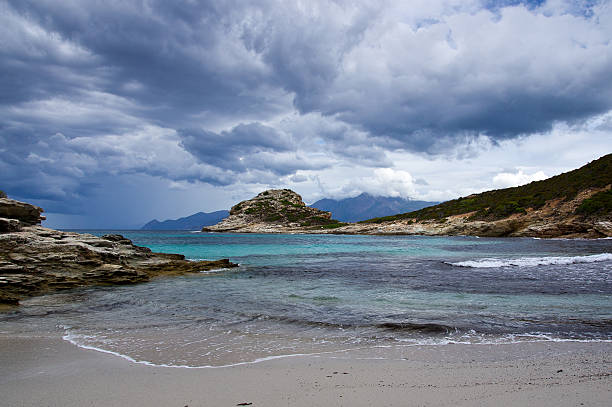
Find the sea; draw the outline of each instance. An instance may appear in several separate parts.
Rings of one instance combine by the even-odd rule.
[[[612,240],[398,236],[323,235],[308,234],[227,234],[180,231],[86,231],[79,232],[95,234],[118,233],[157,252],[180,253],[193,260],[228,258],[240,267],[169,278],[159,278],[147,283],[125,286],[83,288],[24,300],[21,306],[0,313],[0,333],[13,335],[58,334],[76,346],[114,354],[136,362],[152,365],[199,368],[231,366],[299,355],[324,354],[342,350],[416,346],[444,346],[448,344],[497,344],[540,341],[612,342]]]

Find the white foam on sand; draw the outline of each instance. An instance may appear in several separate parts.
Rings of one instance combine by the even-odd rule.
[[[582,256],[552,257],[526,257],[510,259],[496,258],[485,258],[477,260],[471,260],[459,262],[446,262],[446,264],[459,267],[478,268],[522,267],[529,267],[543,265],[566,265],[584,263],[607,262],[612,260],[612,253],[602,253],[602,254]]]
[[[230,364],[220,365],[203,365],[199,366],[183,365],[175,365],[160,363],[155,363],[144,360],[137,360],[127,355],[117,352],[85,344],[79,341],[87,338],[87,336],[75,334],[67,333],[61,337],[64,340],[80,348],[99,352],[109,354],[120,357],[133,363],[147,365],[145,366],[174,368],[195,369],[208,369],[225,368],[245,365],[249,365],[272,360],[294,357],[314,356],[318,356],[345,352],[353,349],[342,349],[331,351],[308,353],[302,353],[277,355],[259,358],[250,361],[238,362]]]
[[[607,343],[612,343],[612,339],[595,339],[557,338],[553,335],[548,333],[528,334],[509,334],[499,337],[489,337],[477,334],[473,331],[459,338],[425,338],[405,340],[398,340],[396,344],[359,346],[344,349],[307,353],[284,354],[257,358],[253,360],[221,365],[180,365],[150,362],[145,360],[138,360],[124,354],[94,346],[85,344],[87,339],[96,339],[92,336],[68,333],[69,327],[62,327],[67,330],[62,339],[80,348],[118,356],[133,363],[156,367],[195,369],[209,369],[226,368],[245,365],[250,365],[272,360],[296,357],[316,357],[339,358],[341,354],[347,354],[348,352],[379,348],[426,346],[465,345],[501,345],[523,343],[546,342]],[[375,359],[386,359],[384,358],[371,358]]]

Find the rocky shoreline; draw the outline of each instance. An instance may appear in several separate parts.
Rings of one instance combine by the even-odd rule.
[[[18,304],[21,299],[65,289],[94,285],[120,285],[144,282],[160,276],[173,276],[238,266],[227,259],[212,261],[188,261],[183,255],[177,254],[154,253],[150,249],[134,245],[131,241],[120,235],[107,235],[100,237],[89,234],[59,231],[39,226],[42,209],[29,204],[0,197],[0,304]]]
[[[542,208],[534,210],[529,208],[525,213],[512,215],[506,218],[493,221],[471,220],[472,212],[436,220],[417,221],[412,219],[406,219],[387,222],[351,224],[331,231],[331,233],[356,234],[398,234],[413,235],[448,236],[513,237],[558,238],[603,238],[612,236],[612,217],[592,217],[576,215],[576,208],[586,199],[601,191],[610,189],[607,187],[599,189],[595,188],[583,191],[572,200],[566,201],[560,199],[547,202]]]
[[[502,219],[486,221],[472,219],[473,212],[432,220],[400,219],[391,221],[348,223],[343,223],[333,220],[330,213],[306,207],[299,195],[289,190],[270,190],[262,192],[252,199],[241,202],[233,207],[229,217],[215,225],[202,228],[204,232],[314,234],[412,235],[444,236],[515,237],[561,238],[603,238],[612,236],[612,217],[589,217],[576,214],[576,208],[585,200],[599,192],[609,190],[609,186],[603,188],[593,188],[582,191],[572,200],[551,200],[538,210],[529,208],[523,213],[517,213]],[[296,209],[302,211],[295,214]]]

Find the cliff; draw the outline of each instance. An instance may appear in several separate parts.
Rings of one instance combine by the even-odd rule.
[[[331,213],[314,208],[306,206],[299,194],[287,189],[280,190],[268,190],[261,193],[249,200],[242,201],[231,208],[229,216],[214,226],[204,227],[202,231],[217,232],[262,233],[279,233],[302,232],[339,227],[344,225],[331,218]]]
[[[91,285],[105,285],[128,284],[144,282],[159,276],[176,275],[237,266],[226,259],[215,261],[187,261],[183,255],[154,253],[148,248],[136,246],[129,240],[120,235],[108,235],[97,237],[92,235],[58,231],[39,226],[42,209],[29,204],[0,197],[0,303],[17,304],[21,299],[60,290]]]

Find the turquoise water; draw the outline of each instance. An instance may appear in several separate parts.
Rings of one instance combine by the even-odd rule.
[[[91,288],[27,300],[19,310],[2,316],[5,330],[27,331],[33,327],[60,330],[74,343],[111,351],[139,361],[178,366],[219,366],[299,353],[317,353],[342,348],[447,343],[451,342],[490,343],[531,340],[612,340],[612,240],[573,240],[493,239],[461,237],[219,234],[155,231],[120,231],[124,236],[155,251],[181,253],[191,259],[230,259],[241,267],[220,272],[164,279],[128,287]],[[113,231],[89,231],[100,236]]]

